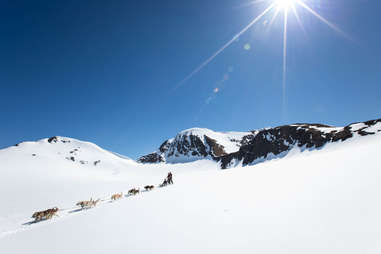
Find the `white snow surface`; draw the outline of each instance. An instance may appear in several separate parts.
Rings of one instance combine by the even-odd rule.
[[[226,153],[231,153],[236,152],[238,151],[240,147],[239,143],[242,139],[244,136],[252,134],[251,132],[218,132],[205,128],[192,128],[183,131],[178,134],[175,139],[179,139],[179,137],[183,136],[187,136],[189,137],[190,135],[197,136],[204,142],[204,145],[206,145],[206,141],[204,140],[204,136],[207,136],[217,141],[218,144],[224,146],[224,149]]]
[[[291,253],[295,254],[316,253],[348,254],[369,253],[381,253],[381,184],[380,155],[381,135],[377,134],[326,145],[322,150],[289,153],[285,158],[272,160],[252,166],[221,170],[217,164],[207,159],[185,164],[138,164],[114,155],[92,144],[73,140],[69,143],[48,144],[46,140],[21,144],[17,147],[0,150],[0,253],[37,253],[41,254],[80,253],[86,254],[105,253],[220,253],[255,253],[268,254]],[[113,202],[109,201],[111,194],[150,184],[159,184],[169,171],[173,171],[175,184]],[[61,210],[58,217],[30,225],[32,212],[53,207],[58,206]],[[101,203],[95,208],[79,212],[74,203],[91,197],[103,199]],[[87,164],[65,159],[76,147],[80,147],[77,160],[87,160]],[[102,162],[95,166],[91,163],[99,158]]]
[[[374,125],[365,129],[367,132],[372,132],[374,133],[381,132],[381,122],[379,122]]]

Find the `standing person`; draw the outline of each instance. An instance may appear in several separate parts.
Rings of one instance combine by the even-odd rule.
[[[173,184],[172,175],[172,174],[173,173],[169,172],[167,177],[168,183],[169,184]]]

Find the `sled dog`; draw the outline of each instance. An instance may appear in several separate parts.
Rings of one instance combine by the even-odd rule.
[[[150,191],[150,190],[154,189],[154,186],[152,185],[148,185],[144,187],[146,191]]]
[[[43,220],[50,219],[54,216],[58,216],[57,213],[59,209],[56,207],[42,211],[35,212],[32,216],[35,220],[35,221],[39,221]]]
[[[101,199],[93,200],[92,201],[92,197],[89,201],[81,201],[76,204],[77,206],[81,206],[82,209],[86,209],[90,208],[95,207],[100,200]]]
[[[115,200],[114,201],[123,197],[123,193],[121,192],[122,193],[117,194],[119,193],[115,194],[114,193],[111,197],[111,200]]]
[[[134,189],[130,189],[128,192],[129,195],[135,195],[139,193],[140,192],[139,189],[132,188]]]

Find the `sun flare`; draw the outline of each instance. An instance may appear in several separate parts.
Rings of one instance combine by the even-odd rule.
[[[252,0],[253,5],[254,4],[262,2],[267,2],[269,3],[266,9],[257,16],[231,39],[225,43],[225,44],[181,81],[177,85],[175,89],[182,85],[195,75],[211,62],[227,48],[240,38],[240,36],[247,32],[250,28],[259,22],[262,18],[266,17],[265,24],[270,28],[278,16],[283,16],[283,46],[282,63],[283,67],[282,74],[282,110],[285,110],[286,106],[286,94],[287,66],[287,58],[288,20],[293,13],[301,29],[305,32],[302,20],[298,13],[299,11],[303,11],[307,12],[318,19],[323,23],[327,25],[336,32],[347,39],[351,40],[353,39],[334,24],[329,21],[316,11],[310,4],[322,0]],[[269,13],[273,17],[268,17]]]
[[[277,0],[276,3],[278,7],[278,8],[282,9],[287,10],[290,8],[294,6],[294,4],[298,1],[296,0]]]

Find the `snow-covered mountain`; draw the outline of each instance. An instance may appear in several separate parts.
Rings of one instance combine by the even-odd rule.
[[[146,163],[155,163],[164,162],[168,163],[187,162],[202,159],[211,159],[220,163],[222,169],[238,165],[251,165],[268,160],[285,156],[293,149],[305,150],[318,149],[329,143],[341,142],[354,137],[361,136],[373,135],[381,132],[381,119],[347,125],[344,127],[336,127],[320,124],[295,124],[246,132],[236,132],[220,133],[205,129],[196,128],[183,131],[177,134],[175,138],[165,141],[156,152],[140,157],[137,162]]]
[[[288,125],[256,131],[252,131],[252,135],[247,136],[244,144],[240,147],[239,151],[226,155],[222,156],[216,159],[221,162],[221,167],[225,168],[242,163],[242,165],[252,165],[267,160],[284,156],[292,150],[296,148],[302,151],[306,149],[318,149],[329,143],[341,142],[356,137],[360,137],[370,135],[374,135],[381,132],[381,119],[359,123],[355,123],[344,127],[335,127],[319,124],[298,124]]]
[[[138,162],[145,163],[155,163],[159,162],[176,163],[183,163],[207,158],[212,159],[238,151],[241,145],[242,140],[246,135],[250,135],[250,132],[232,132],[222,133],[203,128],[194,128],[185,130],[177,134],[175,138],[170,139],[164,142],[156,152],[143,156],[138,159]]]
[[[359,136],[375,135],[381,131],[381,119],[347,125],[343,127],[336,127],[320,124],[295,124],[246,132],[217,132],[203,128],[194,128],[182,131],[173,138],[165,141],[156,152],[140,157],[137,161],[144,164],[149,163],[182,163],[205,159],[209,159],[218,163],[223,169],[240,165],[246,166],[273,159],[283,157],[295,148],[301,151],[321,148],[328,143],[341,142]],[[121,165],[136,163],[132,159],[103,149],[93,143],[81,141],[71,138],[55,136],[34,142],[23,142],[12,147],[0,150],[0,153],[7,151],[12,155],[16,154],[31,158],[35,161],[42,160],[47,162],[61,160],[85,167],[112,168],[117,168]]]
[[[65,137],[54,136],[54,137],[42,139],[35,142],[23,142],[15,145],[15,146],[0,150],[0,153],[8,153],[12,155],[16,155],[29,157],[33,157],[34,160],[64,160],[68,162],[80,165],[85,165],[95,167],[103,165],[105,167],[109,167],[112,165],[120,163],[135,163],[132,159],[105,150],[90,142],[81,141],[76,139]]]

